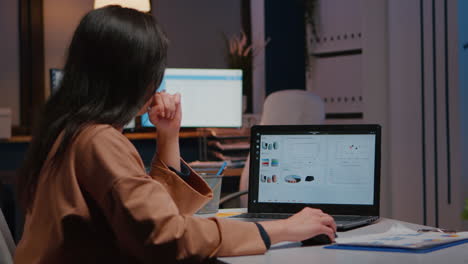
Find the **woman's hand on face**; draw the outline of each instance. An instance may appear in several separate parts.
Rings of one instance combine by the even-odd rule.
[[[158,134],[167,135],[172,135],[177,136],[180,129],[181,119],[182,116],[181,111],[181,95],[178,93],[172,95],[165,92],[157,93],[153,96],[153,101],[148,112],[149,118],[152,124],[154,124],[157,128]]]

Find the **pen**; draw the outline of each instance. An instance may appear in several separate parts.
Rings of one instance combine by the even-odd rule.
[[[216,174],[216,176],[220,176],[224,171],[227,165],[227,163],[225,160]]]

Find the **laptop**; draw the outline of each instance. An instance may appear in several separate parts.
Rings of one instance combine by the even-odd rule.
[[[259,221],[286,218],[306,207],[318,208],[334,217],[339,231],[344,231],[372,223],[379,218],[380,184],[381,127],[377,125],[283,125],[279,126],[253,126],[251,132],[250,167],[248,209],[247,213],[230,217],[245,221]]]

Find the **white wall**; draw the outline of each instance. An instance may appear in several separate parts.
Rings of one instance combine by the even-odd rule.
[[[458,0],[458,14],[457,18],[458,26],[456,33],[458,36],[456,45],[458,69],[458,77],[455,81],[458,85],[458,93],[455,95],[459,96],[459,110],[460,108],[458,119],[460,123],[460,128],[459,132],[461,136],[461,143],[458,148],[461,148],[461,159],[463,178],[459,187],[462,194],[462,198],[468,199],[468,131],[468,57],[468,38],[468,16],[466,15],[468,12],[468,1],[462,0]],[[468,230],[468,221],[465,221],[465,230]]]
[[[458,63],[458,48],[458,30],[464,30],[457,22],[457,9],[460,15],[460,8],[455,1],[447,1],[447,44],[445,43],[444,8],[444,1],[435,1],[435,9],[430,0],[422,0],[422,9],[419,1],[392,0],[388,2],[389,32],[389,92],[390,172],[392,179],[392,210],[394,218],[419,223],[425,223],[429,225],[460,229],[461,223],[460,214],[462,209],[463,191],[467,186],[462,183],[463,174],[460,166],[468,160],[462,154],[460,144],[464,134],[460,132],[460,121],[465,122],[459,116],[461,103],[458,98],[463,93],[462,83],[458,84],[459,73],[462,79],[462,62]],[[426,213],[424,214],[424,202],[426,206]],[[445,64],[447,58],[447,69]]]
[[[380,124],[382,129],[381,182],[381,216],[392,217],[392,199],[393,195],[388,163],[389,157],[388,90],[387,0],[323,0],[318,2],[316,18],[320,40],[320,42],[312,41],[311,36],[308,36],[308,45],[313,53],[321,53],[345,51],[362,49],[362,54],[339,56],[324,58],[312,57],[311,67],[307,79],[307,89],[314,92],[326,100],[326,113],[363,113],[363,119],[325,120],[330,124],[348,124],[365,123]],[[326,37],[327,41],[322,40]]]
[[[235,1],[201,0],[194,1],[172,0],[152,0],[152,13],[156,18],[168,35],[170,42],[168,54],[168,67],[201,68],[227,68],[225,42],[223,35],[239,34],[241,30],[241,0]],[[65,61],[67,50],[75,29],[84,15],[93,9],[94,0],[44,0],[44,49],[45,65],[44,69],[46,97],[50,94],[50,68],[56,68],[63,69]],[[254,98],[263,98],[258,92],[254,92]],[[263,80],[253,77],[257,83]]]
[[[2,0],[0,3],[0,32],[2,37],[0,43],[0,107],[8,107],[12,109],[13,115],[13,125],[19,125],[20,97],[20,64],[19,50],[20,46],[19,37],[19,1],[15,0]],[[44,16],[44,30],[45,82],[46,96],[49,92],[49,68],[63,68],[65,53],[74,30],[82,16],[87,12],[91,10],[93,5],[93,0],[44,0],[43,4]]]
[[[361,91],[363,100],[362,105],[363,118],[362,123],[380,124],[382,128],[381,167],[381,215],[385,217],[393,217],[393,212],[392,207],[395,190],[392,185],[392,175],[390,172],[389,159],[391,148],[388,111],[389,100],[388,73],[388,31],[387,0],[362,0],[362,16],[361,20],[362,28],[362,70],[361,74],[362,84]]]
[[[12,119],[13,125],[19,125],[20,119],[20,96],[19,92],[20,88],[20,73],[19,28],[19,17],[18,15],[19,1],[15,0],[0,0],[0,34],[1,38],[0,45],[0,108],[10,108],[12,112]]]
[[[169,67],[206,68],[226,68],[223,32],[229,35],[241,32],[241,20],[240,1],[228,1],[206,0],[191,1],[175,0],[153,0],[152,12],[167,34],[170,40],[168,59]],[[49,68],[63,68],[67,49],[75,29],[81,19],[85,14],[93,9],[94,0],[44,0],[45,82],[45,87],[48,95],[50,83]]]
[[[306,81],[307,90],[311,91],[322,97],[325,102],[325,109],[327,113],[359,113],[363,111],[362,91],[362,87],[363,54],[327,57],[316,57],[311,54],[324,54],[334,52],[340,52],[358,49],[362,49],[364,40],[367,36],[367,32],[363,32],[363,13],[366,12],[365,1],[361,0],[318,0],[316,6],[316,13],[314,16],[318,36],[312,36],[310,25],[307,25],[307,42],[310,62]]]
[[[266,92],[265,81],[265,54],[264,49],[261,49],[257,56],[253,57],[253,72],[252,76],[253,88],[253,100],[252,98],[253,106],[253,113],[258,114],[262,113],[264,100]],[[264,0],[255,0],[251,2],[251,34],[252,42],[254,47],[260,47],[264,46],[265,40],[265,14]]]
[[[395,0],[360,0],[346,1],[348,14],[360,15],[360,25],[340,12],[346,0],[327,0],[325,5],[319,8],[319,20],[328,25],[319,25],[319,32],[323,35],[329,32],[352,31],[362,33],[362,38],[353,42],[334,41],[315,45],[315,52],[345,50],[361,48],[363,53],[353,60],[343,57],[335,57],[324,63],[324,59],[315,59],[308,80],[308,89],[314,91],[323,97],[335,97],[335,104],[328,102],[327,112],[349,112],[362,111],[364,118],[357,120],[347,120],[346,123],[378,123],[382,125],[382,155],[381,214],[385,216],[416,223],[452,228],[459,228],[461,224],[460,214],[463,207],[463,199],[468,197],[468,175],[461,173],[468,170],[468,141],[464,135],[468,134],[468,75],[468,49],[462,48],[468,41],[468,20],[466,16],[468,5],[466,1],[436,1],[424,0],[422,10],[419,1]],[[363,97],[362,104],[336,103],[337,96],[347,96],[357,94]],[[447,2],[447,33],[445,27],[444,2]],[[337,5],[341,8],[325,8],[330,5]],[[445,44],[445,32],[448,40]]]
[[[153,0],[152,13],[163,27],[169,37],[170,45],[168,56],[168,67],[201,68],[227,68],[225,43],[223,38],[223,34],[231,35],[240,33],[241,29],[241,11],[240,0],[231,1],[225,0],[199,0],[195,1],[179,0]]]
[[[422,151],[421,130],[421,75],[420,71],[421,65],[419,30],[419,1],[411,1],[397,0],[388,2],[389,76],[389,126],[387,130],[390,138],[389,175],[392,175],[393,202],[392,207],[393,217],[411,222],[422,223],[423,212],[422,207],[422,164],[421,155]]]
[[[44,66],[46,96],[48,96],[50,91],[50,82],[49,69],[54,68],[62,69],[64,66],[67,49],[69,45],[75,29],[84,15],[93,9],[94,0],[43,0],[44,24],[44,58],[45,68]]]

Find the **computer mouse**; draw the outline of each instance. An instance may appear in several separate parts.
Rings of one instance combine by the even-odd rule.
[[[324,234],[320,234],[320,235],[315,236],[305,240],[301,241],[302,245],[308,246],[315,245],[320,245],[331,244],[332,242],[329,237],[329,236]]]

